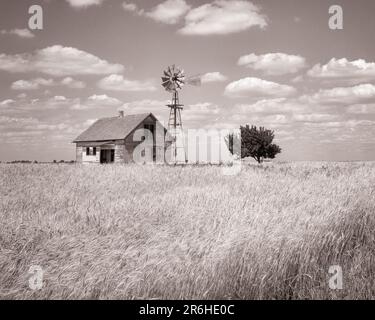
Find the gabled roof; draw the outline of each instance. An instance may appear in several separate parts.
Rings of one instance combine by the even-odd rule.
[[[81,142],[104,141],[115,140],[120,140],[124,139],[136,129],[144,120],[150,116],[156,119],[156,118],[152,113],[145,114],[127,115],[123,117],[119,117],[103,118],[98,120],[85,131],[80,135],[72,142],[76,143]]]

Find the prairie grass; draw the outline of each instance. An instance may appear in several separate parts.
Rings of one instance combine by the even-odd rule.
[[[277,163],[260,166],[247,164],[237,176],[224,176],[218,166],[174,167],[154,166],[0,165],[0,299],[260,299],[375,299],[375,163]],[[37,264],[44,269],[44,284],[42,290],[34,291],[28,287],[29,267]],[[327,284],[331,275],[327,271],[331,265],[340,265],[343,270],[343,290],[331,290]]]

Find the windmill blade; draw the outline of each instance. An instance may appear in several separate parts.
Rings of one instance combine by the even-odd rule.
[[[167,87],[168,91],[175,91],[176,87],[174,83],[172,82],[171,81]]]
[[[186,80],[185,71],[181,68],[175,65],[169,65],[163,72],[163,74],[161,78],[162,82],[162,85],[166,91],[173,92],[175,92],[182,89],[185,85],[186,84]],[[196,76],[195,77],[191,77],[190,82],[190,84],[195,85],[200,85],[200,78]]]
[[[167,67],[169,68],[164,71],[164,75],[167,77],[171,77],[172,75],[170,68],[171,67]]]
[[[169,65],[167,72],[170,77],[174,76],[173,75],[173,73],[171,68]]]
[[[185,82],[187,84],[194,86],[201,86],[202,82],[202,75],[194,75],[196,76],[191,76],[186,79]]]
[[[185,84],[185,80],[180,78],[175,81],[183,85]]]
[[[162,85],[167,91],[170,85],[170,83],[166,83]]]

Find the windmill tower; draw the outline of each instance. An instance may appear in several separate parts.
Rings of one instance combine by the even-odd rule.
[[[171,103],[166,106],[170,108],[170,112],[168,124],[168,130],[172,138],[172,161],[175,163],[187,163],[187,159],[184,141],[184,137],[181,113],[183,109],[183,104],[180,104],[178,91],[180,90],[187,84],[198,86],[202,83],[199,76],[190,77],[186,79],[184,71],[174,65],[172,65],[165,70],[162,79],[162,85],[166,91],[172,93],[172,98]]]

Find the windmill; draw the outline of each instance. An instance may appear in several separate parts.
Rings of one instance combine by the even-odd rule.
[[[186,83],[195,86],[200,86],[201,82],[201,78],[199,75],[186,78],[184,71],[174,65],[172,65],[165,70],[162,79],[162,85],[166,91],[172,93],[172,98],[171,103],[166,106],[170,108],[169,122],[168,120],[168,130],[172,138],[172,151],[173,159],[175,163],[181,162],[186,164],[187,158],[184,143],[184,139],[181,112],[183,109],[183,104],[180,104],[178,91],[182,89]]]

